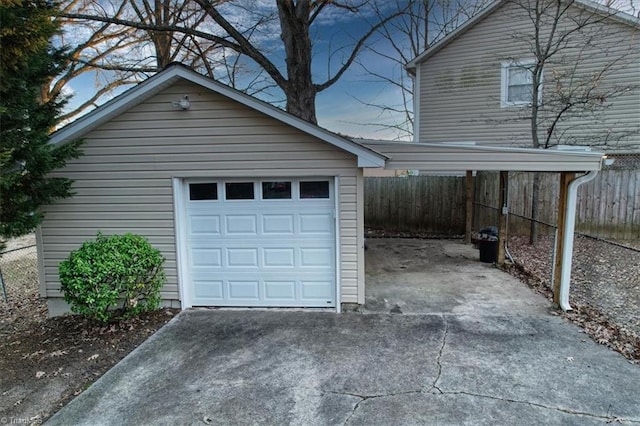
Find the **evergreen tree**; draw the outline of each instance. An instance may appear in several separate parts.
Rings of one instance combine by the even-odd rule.
[[[80,156],[79,141],[61,146],[53,146],[48,143],[50,132],[54,129],[64,101],[60,99],[42,100],[46,82],[58,74],[65,55],[64,49],[54,47],[50,39],[60,30],[54,19],[57,8],[51,1],[37,0],[0,0],[0,240],[17,237],[32,232],[42,220],[43,216],[39,208],[56,200],[70,196],[72,180],[49,176],[53,170],[63,167],[68,160]],[[0,252],[5,244],[0,241]]]

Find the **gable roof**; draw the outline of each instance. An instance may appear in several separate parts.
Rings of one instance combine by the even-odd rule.
[[[345,151],[357,156],[358,167],[384,167],[387,157],[358,143],[342,137],[292,115],[276,107],[202,75],[181,64],[175,63],[169,65],[161,71],[87,114],[58,130],[50,136],[50,144],[62,144],[82,137],[92,130],[133,107],[143,102],[181,79],[194,83],[244,105]]]
[[[410,73],[415,73],[415,69],[417,65],[430,57],[445,47],[450,43],[459,37],[475,25],[489,16],[497,9],[510,0],[495,0],[488,5],[479,13],[468,20],[463,24],[427,49],[422,53],[407,63],[405,67]],[[636,28],[640,28],[640,19],[634,16],[618,10],[607,7],[590,0],[574,0],[573,5],[580,7],[593,13],[597,13]]]

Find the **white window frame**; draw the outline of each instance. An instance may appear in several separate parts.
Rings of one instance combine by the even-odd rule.
[[[531,100],[523,101],[508,101],[509,75],[509,69],[517,67],[526,67],[534,65],[536,63],[535,59],[522,59],[520,60],[515,60],[502,62],[501,67],[501,107],[504,108],[510,107],[531,106]],[[542,97],[542,86],[543,76],[541,73],[541,79],[539,84],[538,97],[538,102],[541,103]],[[533,85],[533,75],[530,83]]]

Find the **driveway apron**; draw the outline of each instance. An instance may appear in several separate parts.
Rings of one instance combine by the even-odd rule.
[[[614,420],[640,423],[640,369],[617,354],[593,342],[572,325],[557,317],[482,317],[434,315],[346,314],[287,312],[194,310],[183,312],[47,422],[51,425],[82,424],[90,425],[159,424],[320,424],[599,424]]]

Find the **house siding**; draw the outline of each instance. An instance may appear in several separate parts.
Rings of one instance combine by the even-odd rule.
[[[530,121],[522,118],[529,108],[500,108],[501,62],[516,59],[532,59],[533,55],[526,53],[530,50],[521,36],[533,25],[521,8],[511,2],[505,3],[417,66],[418,79],[420,83],[419,104],[419,142],[434,142],[474,141],[480,144],[531,146],[531,134]],[[637,89],[611,100],[599,123],[590,118],[571,120],[561,126],[558,133],[563,135],[561,143],[592,145],[609,152],[640,152],[640,136],[638,129],[640,114],[640,34],[638,29],[608,18],[590,29],[598,34],[596,41],[598,50],[583,52],[584,59],[580,61],[579,72],[597,72],[614,58],[623,58],[616,66],[615,78],[606,78],[601,85],[614,84],[622,86],[634,86]],[[614,130],[614,139],[624,134],[628,134],[616,143],[602,143],[602,136],[609,128]],[[567,64],[551,63],[545,70],[545,82],[553,72],[566,69]],[[553,88],[543,84],[543,103]],[[567,49],[561,55],[577,54],[577,49]],[[540,135],[543,139],[546,129],[540,129]],[[600,142],[594,143],[594,135],[600,137]],[[574,7],[573,14],[580,13],[580,9]],[[564,22],[560,30],[568,27]]]
[[[303,177],[326,177],[339,176],[340,246],[340,261],[342,302],[358,302],[358,257],[362,249],[358,243],[357,160],[355,156],[281,122],[195,84],[182,81],[174,84],[147,100],[88,133],[84,138],[83,156],[70,162],[58,175],[73,179],[75,195],[46,208],[39,242],[43,254],[44,296],[55,299],[61,297],[58,269],[59,262],[88,239],[93,239],[98,231],[107,234],[131,232],[145,236],[166,257],[165,268],[167,282],[162,289],[162,297],[167,302],[180,300],[177,271],[172,178],[212,177],[216,178]],[[171,103],[185,95],[189,96],[191,108],[185,111],[174,108]]]

